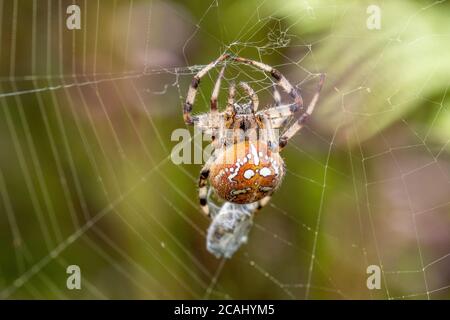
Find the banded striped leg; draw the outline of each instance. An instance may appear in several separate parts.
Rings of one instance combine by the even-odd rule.
[[[201,170],[198,182],[199,190],[199,202],[202,210],[207,217],[210,217],[210,215],[208,203],[208,196],[207,183],[210,172],[210,167],[216,158],[215,153],[213,153]]]
[[[257,206],[254,212],[254,214],[255,214],[261,210],[262,208],[268,204],[271,198],[271,196],[267,196],[258,201]]]
[[[299,110],[303,108],[303,101],[301,96],[297,89],[291,85],[289,81],[277,70],[268,65],[260,62],[239,57],[230,57],[230,59],[253,66],[259,69],[268,73],[276,80],[276,84],[282,88],[294,101],[295,105],[295,111]]]
[[[256,112],[259,106],[259,100],[257,95],[253,89],[252,89],[248,83],[244,82],[240,82],[239,84],[243,89],[250,97],[252,101],[253,109],[254,112]]]
[[[273,88],[273,97],[275,102],[275,106],[277,106],[277,107],[281,105],[281,96],[278,90],[277,89],[276,85],[274,85]]]
[[[212,62],[197,73],[193,78],[187,94],[186,100],[184,104],[183,111],[183,115],[185,123],[189,125],[194,125],[194,119],[191,114],[195,100],[201,78],[205,75],[220,62],[223,61],[229,57],[229,54],[222,54],[219,58]]]
[[[275,129],[279,129],[285,127],[287,123],[289,118],[288,117],[286,118],[279,118],[271,119],[272,128]]]
[[[282,102],[281,101],[281,96],[275,84],[273,87],[273,95],[275,103],[275,107],[277,107],[281,106]],[[284,127],[286,124],[288,120],[288,117],[285,117],[285,118],[273,120],[272,122],[272,126],[273,128],[277,128]]]
[[[289,118],[294,115],[297,109],[295,104],[291,104],[287,105],[280,105],[276,107],[271,107],[273,108],[262,110],[256,114],[271,121],[272,128],[280,128],[285,126]]]
[[[215,84],[211,98],[210,105],[211,109],[211,113],[218,113],[218,97],[220,89],[221,81],[223,77],[226,65],[224,65],[221,70]]]
[[[236,86],[234,82],[232,82],[230,86],[229,91],[227,103],[227,108],[226,110],[227,114],[233,115],[235,114],[234,101],[235,96],[236,92]]]
[[[263,115],[269,119],[283,118],[291,116],[295,113],[296,109],[295,104],[286,104],[275,107],[271,107],[273,108],[263,110],[257,113]]]
[[[267,143],[268,149],[273,152],[278,152],[279,140],[279,136],[275,134],[277,133],[275,129],[272,125],[272,120],[266,117],[262,116],[258,116],[257,118],[262,124],[262,128],[261,126],[262,131],[260,131],[260,138]],[[261,148],[261,146],[258,147]]]
[[[325,78],[325,74],[321,74],[317,89],[307,109],[297,120],[292,126],[288,128],[280,138],[279,145],[281,149],[285,147],[289,139],[291,139],[303,126],[313,112],[319,98],[320,92],[322,88]]]
[[[236,86],[234,82],[232,82],[229,88],[226,111],[225,112],[225,119],[224,124],[225,128],[227,128],[231,127],[232,123],[233,123],[236,112],[234,104],[236,91]]]
[[[223,77],[226,65],[224,65],[221,70],[215,84],[211,98],[210,105],[211,112],[210,115],[211,123],[218,123],[219,121],[218,116],[219,118],[218,107],[218,98],[220,90],[221,81]],[[212,135],[211,137],[213,142],[215,141],[217,134],[217,130],[213,129]]]

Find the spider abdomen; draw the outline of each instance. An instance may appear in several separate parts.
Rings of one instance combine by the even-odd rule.
[[[211,166],[210,173],[210,183],[221,198],[227,201],[242,204],[255,202],[273,193],[280,184],[285,172],[284,163],[279,154],[270,150],[265,143],[260,141],[252,142],[247,141],[237,143],[223,150]]]

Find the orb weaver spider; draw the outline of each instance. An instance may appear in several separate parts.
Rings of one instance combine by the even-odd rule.
[[[279,153],[286,145],[289,140],[301,129],[312,113],[318,100],[325,76],[321,73],[317,89],[305,111],[303,104],[303,100],[298,90],[277,70],[263,63],[228,54],[224,54],[206,66],[195,75],[189,88],[183,110],[183,116],[186,124],[195,126],[204,132],[211,134],[214,151],[201,170],[198,183],[199,189],[199,202],[204,213],[210,217],[210,208],[208,204],[209,193],[207,187],[208,178],[213,189],[219,197],[228,202],[238,204],[257,204],[249,207],[256,212],[266,205],[274,191],[278,188],[285,173],[284,162]],[[239,84],[249,97],[250,101],[240,104],[235,102],[236,85],[232,84],[229,89],[226,111],[218,112],[218,96],[227,60],[250,65],[271,75],[275,81],[274,86],[274,94],[275,106],[258,111],[259,101],[258,97],[254,90],[244,81]],[[220,72],[212,93],[209,113],[197,115],[191,114],[201,78],[221,62],[225,62]],[[282,104],[280,95],[276,87],[281,87],[292,99],[294,103]],[[290,118],[300,112],[297,120],[278,137],[275,130],[283,130]],[[256,130],[263,130],[265,134],[248,135],[244,133]]]

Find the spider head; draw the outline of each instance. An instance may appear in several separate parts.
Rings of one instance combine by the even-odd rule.
[[[245,132],[252,128],[258,128],[255,120],[255,116],[253,108],[253,104],[251,102],[247,103],[240,104],[236,103],[234,105],[235,114],[232,123],[232,128],[236,129],[240,129]]]
[[[236,114],[241,115],[248,115],[253,113],[253,106],[251,102],[247,102],[249,103],[240,104],[236,103],[234,104],[234,108],[236,112]]]

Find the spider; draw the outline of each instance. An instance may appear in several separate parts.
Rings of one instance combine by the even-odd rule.
[[[184,121],[188,125],[194,125],[202,131],[211,134],[212,140],[213,152],[201,170],[198,183],[199,189],[199,200],[202,211],[210,217],[210,208],[208,204],[209,193],[207,186],[208,179],[215,193],[224,200],[232,203],[241,204],[256,203],[255,211],[259,211],[269,201],[272,194],[280,185],[285,172],[284,162],[279,153],[285,147],[287,143],[303,126],[312,113],[318,100],[325,77],[322,73],[316,91],[308,107],[304,109],[303,100],[298,90],[277,70],[263,63],[225,53],[217,59],[206,66],[195,75],[189,88],[183,110]],[[230,85],[226,109],[220,113],[218,109],[218,97],[225,68],[228,60],[249,65],[271,75],[274,80],[274,95],[275,105],[258,111],[259,99],[254,90],[245,82],[238,84],[250,98],[249,102],[241,103],[235,103],[236,87],[234,83]],[[191,115],[200,80],[204,76],[221,62],[224,62],[213,89],[210,104],[210,112],[198,115]],[[277,86],[281,87],[292,99],[294,103],[282,104]],[[289,127],[285,128],[290,118],[299,113],[300,114],[295,122]],[[276,135],[277,131],[285,129],[281,136]]]

